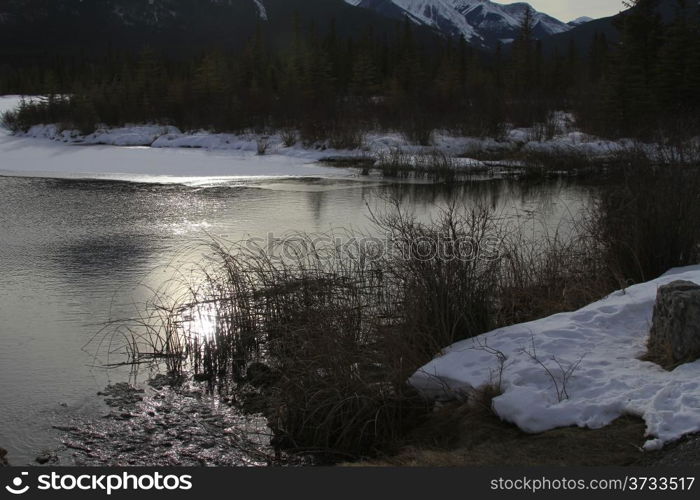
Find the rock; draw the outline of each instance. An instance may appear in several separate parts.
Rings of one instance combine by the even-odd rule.
[[[35,460],[38,464],[43,465],[49,463],[54,457],[51,453],[47,452],[43,452],[43,453],[36,457]]]
[[[687,281],[675,281],[659,288],[657,295],[648,345],[648,358],[657,362],[663,366],[670,368],[679,364],[693,361],[700,358],[700,285]]]
[[[7,451],[2,448],[0,448],[0,467],[4,466],[8,466],[9,464],[6,458],[7,454]]]

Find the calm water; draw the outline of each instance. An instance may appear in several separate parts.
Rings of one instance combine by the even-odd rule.
[[[210,188],[113,182],[0,177],[0,425],[0,446],[9,450],[12,463],[20,465],[31,462],[40,450],[56,446],[57,433],[51,430],[51,423],[69,414],[96,412],[100,405],[95,394],[108,383],[127,380],[128,373],[118,370],[106,371],[84,346],[109,318],[131,316],[136,307],[149,297],[148,288],[157,288],[173,274],[167,266],[193,243],[212,236],[237,240],[249,236],[263,236],[297,230],[312,232],[341,228],[368,229],[368,207],[382,207],[385,195],[397,195],[421,217],[428,217],[453,197],[468,204],[481,200],[522,218],[543,217],[553,226],[574,213],[588,197],[586,189],[556,181],[528,188],[510,181],[481,181],[452,188],[423,184],[401,184],[377,180],[345,179],[249,180]],[[201,259],[197,252],[189,252],[187,259]]]

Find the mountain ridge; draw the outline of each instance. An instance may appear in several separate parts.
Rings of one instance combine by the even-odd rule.
[[[102,55],[108,50],[133,51],[149,47],[172,55],[186,57],[209,49],[239,50],[256,35],[260,27],[267,42],[274,47],[287,47],[294,37],[294,19],[298,16],[302,30],[315,29],[322,35],[330,29],[333,20],[339,20],[333,26],[340,37],[359,37],[369,29],[379,32],[392,33],[400,26],[397,21],[377,13],[352,6],[342,0],[53,0],[0,0],[0,64],[31,64],[33,60],[41,61],[54,53],[72,57]],[[428,43],[435,35],[433,29],[418,25],[415,30],[417,38]]]
[[[486,0],[345,0],[348,4],[381,13],[389,17],[407,17],[417,24],[433,27],[448,35],[464,37],[468,42],[481,48],[492,49],[500,42],[507,42],[517,37],[523,17],[527,8],[531,8],[533,12],[534,28],[534,37],[541,38],[565,32],[573,28],[572,26],[544,13],[536,11],[530,4],[523,2],[508,4],[499,4]]]

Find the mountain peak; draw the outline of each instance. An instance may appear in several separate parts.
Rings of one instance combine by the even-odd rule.
[[[528,3],[520,2],[509,4],[500,4],[487,0],[344,0],[347,4],[374,10],[385,15],[398,18],[407,17],[416,24],[429,26],[449,35],[463,37],[469,42],[485,48],[493,48],[500,41],[509,41],[517,36],[523,16],[527,8],[531,8],[534,13],[535,37],[543,37],[568,31],[572,26],[543,13],[535,11]]]
[[[573,20],[568,23],[568,25],[574,27],[582,25],[594,20],[593,18],[587,16],[583,16]]]

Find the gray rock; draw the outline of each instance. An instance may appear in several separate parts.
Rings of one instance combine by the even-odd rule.
[[[700,285],[687,281],[676,281],[659,288],[654,309],[652,325],[648,344],[649,352],[649,358],[669,367],[682,363],[693,361],[700,358]]]
[[[35,458],[36,463],[43,465],[48,463],[52,460],[53,456],[50,452],[46,451],[48,452],[43,452]]]

